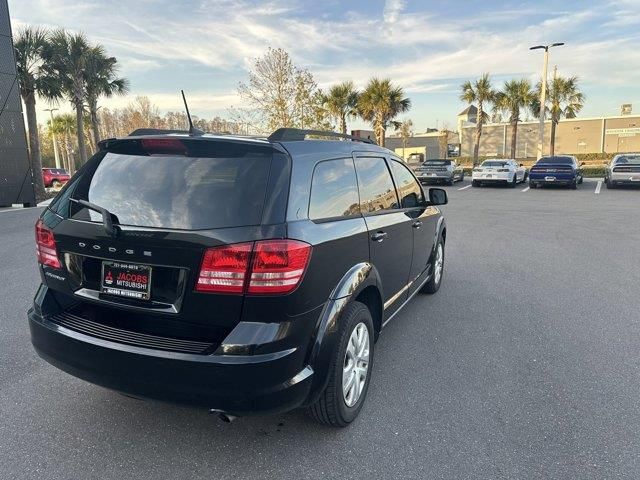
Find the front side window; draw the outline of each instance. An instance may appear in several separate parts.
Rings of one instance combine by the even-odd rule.
[[[388,168],[384,158],[378,157],[358,157],[356,160],[356,167],[358,184],[360,195],[361,212],[368,213],[399,208],[398,201],[394,185]]]
[[[320,162],[314,169],[311,190],[309,210],[309,219],[314,220],[339,217],[348,217],[360,214],[360,208],[356,177],[352,158]]]
[[[420,186],[411,173],[406,167],[399,162],[394,160],[391,163],[396,183],[397,190],[400,198],[400,205],[404,208],[411,208],[418,207],[422,199],[422,191]]]

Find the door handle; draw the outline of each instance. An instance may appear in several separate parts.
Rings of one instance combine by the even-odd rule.
[[[422,224],[422,221],[416,220],[412,225],[413,228],[417,229],[421,228]]]
[[[373,241],[379,242],[378,243],[383,241],[387,236],[387,233],[382,231],[379,231],[370,236]]]

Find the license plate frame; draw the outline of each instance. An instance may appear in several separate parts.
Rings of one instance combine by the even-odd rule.
[[[101,267],[100,290],[102,294],[105,294],[130,299],[148,301],[151,297],[151,288],[152,272],[153,268],[149,265],[115,261],[111,261],[103,260]]]
[[[556,181],[556,177],[554,176],[545,176],[544,180],[547,182],[554,182]]]

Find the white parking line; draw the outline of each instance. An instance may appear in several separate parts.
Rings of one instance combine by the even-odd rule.
[[[595,192],[593,192],[597,195],[601,193],[600,192],[602,185],[602,180],[598,180],[595,190]]]
[[[467,185],[467,186],[459,188],[457,189],[460,190],[464,190],[469,188],[473,185]]]
[[[520,191],[522,192],[526,192],[531,189],[530,188],[529,186],[528,186],[522,190]]]

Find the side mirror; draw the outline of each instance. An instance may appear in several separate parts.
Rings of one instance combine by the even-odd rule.
[[[587,164],[585,162],[581,162],[580,165],[581,166],[583,166]]]
[[[429,200],[430,204],[435,205],[444,205],[448,203],[448,198],[447,193],[444,189],[438,188],[429,188]]]
[[[524,164],[522,163],[519,164],[520,167],[524,167]]]

